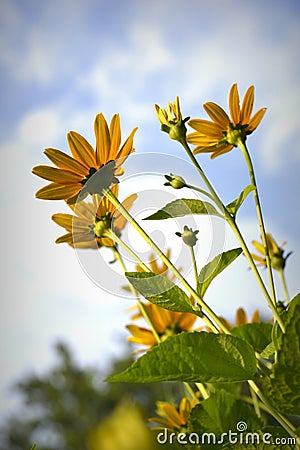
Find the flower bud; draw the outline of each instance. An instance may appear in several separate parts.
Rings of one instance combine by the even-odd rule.
[[[191,247],[195,246],[198,239],[197,239],[196,235],[198,234],[199,230],[196,230],[194,231],[186,226],[184,226],[184,230],[183,233],[177,232],[175,234],[183,239],[184,243],[189,246]]]
[[[185,181],[181,176],[170,173],[170,175],[165,175],[165,177],[168,181],[163,185],[167,186],[171,186],[175,189],[180,189],[184,187],[187,187]]]

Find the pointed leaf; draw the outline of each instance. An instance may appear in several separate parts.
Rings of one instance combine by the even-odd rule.
[[[216,216],[223,217],[216,209],[213,205],[208,202],[203,201],[194,199],[178,199],[174,201],[165,205],[162,209],[147,217],[143,220],[162,220],[170,218],[178,217],[182,217],[187,215],[198,214],[214,215]]]
[[[243,381],[255,378],[257,374],[255,354],[252,347],[245,341],[230,335],[223,335],[204,332],[182,332],[165,340],[150,350],[136,361],[127,369],[123,372],[109,377],[107,381],[114,382],[147,382],[170,381],[213,382],[224,382]]]
[[[221,442],[222,433],[226,433],[230,430],[234,433],[238,432],[239,428],[245,424],[247,431],[257,431],[262,425],[259,419],[256,415],[252,407],[246,404],[242,401],[235,398],[235,396],[222,389],[211,394],[210,397],[194,407],[191,412],[188,423],[189,432],[196,432],[205,437],[204,433],[212,433],[210,436],[206,435],[206,441],[202,443],[209,443],[208,438],[212,438],[211,444],[223,443],[227,442],[226,435]]]
[[[226,206],[226,208],[230,214],[231,213],[234,216],[236,216],[238,210],[250,192],[254,190],[256,188],[252,185],[247,185],[238,197]]]
[[[235,327],[230,332],[235,336],[239,337],[246,340],[250,344],[253,346],[254,350],[258,352],[262,352],[265,347],[271,342],[272,325],[269,323],[258,322],[260,323],[249,323],[245,324]]]
[[[242,252],[242,248],[238,248],[226,251],[218,255],[211,261],[202,268],[198,277],[197,286],[197,290],[200,297],[203,297],[208,287],[214,278],[220,273],[238,257]]]
[[[167,278],[161,275],[150,272],[126,272],[125,274],[128,280],[138,292],[151,302],[161,307],[172,311],[179,312],[195,313],[196,310],[193,306],[189,298],[184,291]]]

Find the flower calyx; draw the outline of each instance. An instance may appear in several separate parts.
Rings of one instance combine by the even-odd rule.
[[[197,230],[193,231],[192,228],[188,228],[185,224],[183,233],[178,232],[174,233],[178,236],[182,238],[183,242],[187,245],[191,247],[195,246],[198,239],[197,239],[196,235],[198,234],[199,230]]]
[[[165,177],[167,180],[167,182],[163,184],[166,186],[170,186],[174,188],[175,189],[180,189],[189,186],[187,186],[185,181],[181,176],[170,173],[170,175],[165,175]]]

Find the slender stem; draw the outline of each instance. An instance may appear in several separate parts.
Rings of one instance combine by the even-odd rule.
[[[251,182],[254,187],[255,188],[253,192],[256,209],[259,224],[266,260],[272,299],[274,305],[276,305],[276,298],[275,287],[274,283],[273,274],[267,241],[266,233],[264,223],[260,202],[256,180],[253,165],[247,148],[245,143],[240,140],[239,144],[239,148],[240,148],[245,158],[250,177]]]
[[[208,197],[212,200],[214,200],[214,198],[211,194],[200,188],[192,185],[186,184],[186,187],[193,190],[198,192]]]
[[[107,237],[111,237],[112,241],[113,240],[128,252],[131,257],[132,255],[132,257],[145,272],[150,272],[150,270],[138,256],[132,249],[111,230],[110,230],[107,235]]]
[[[132,283],[128,283],[132,293],[133,293],[135,297],[142,315],[150,327],[153,334],[155,338],[158,343],[160,342],[160,338],[144,306],[144,305],[139,298],[138,294],[136,290],[131,284]],[[116,247],[113,248],[115,257],[118,261],[122,268],[125,274],[126,268],[123,260],[121,255]]]
[[[279,273],[283,287],[286,303],[288,304],[290,300],[289,299],[289,295],[286,280],[284,272],[284,269],[280,269],[279,272]]]
[[[194,272],[196,283],[197,284],[198,279],[198,275],[197,264],[195,256],[194,247],[192,246],[190,246],[191,255],[193,264]]]
[[[223,213],[227,222],[228,222],[232,229],[237,239],[241,246],[250,266],[263,293],[271,309],[283,332],[285,331],[285,327],[278,313],[277,308],[269,294],[259,272],[250,252],[244,239],[235,220],[228,211],[225,206],[222,202],[209,180],[206,176],[194,155],[186,142],[180,142],[183,146],[194,165],[200,175],[208,188],[215,203]]]
[[[258,398],[252,387],[250,385],[250,392],[252,400],[252,403],[256,414],[260,419],[261,417],[261,413]]]
[[[116,197],[111,190],[107,190],[105,194],[106,196],[111,202],[120,212],[133,227],[143,238],[162,260],[175,276],[187,290],[191,295],[197,302],[207,313],[214,321],[225,334],[230,334],[229,330],[226,326],[208,305],[204,301],[185,279],[182,275],[171,262],[164,254],[154,242],[140,226],[130,214],[123,206]]]

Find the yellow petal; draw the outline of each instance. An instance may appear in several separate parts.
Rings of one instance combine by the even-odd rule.
[[[98,113],[95,119],[94,126],[95,135],[96,139],[96,161],[98,166],[105,164],[112,159],[114,159],[110,157],[110,145],[111,147],[110,135],[107,123],[102,113]]]
[[[213,153],[212,152],[211,159],[217,158],[216,157],[226,153],[232,150],[233,149],[233,145],[228,144],[224,144],[224,145],[217,147]]]
[[[119,114],[115,114],[111,120],[110,127],[110,139],[111,143],[110,152],[111,157],[110,158],[111,160],[115,160],[121,143],[121,138],[120,119]]]
[[[57,224],[62,227],[66,229],[67,231],[72,232],[72,228],[73,216],[70,214],[66,214],[58,213],[52,215],[52,220]]]
[[[219,141],[219,138],[207,136],[199,133],[200,132],[195,132],[188,135],[187,136],[187,141],[192,144],[200,146],[205,147],[212,145],[216,145]]]
[[[68,233],[64,235],[63,235],[56,239],[55,243],[58,244],[62,243],[66,243],[71,244],[73,242],[73,238],[72,233]]]
[[[56,200],[67,199],[72,197],[78,194],[82,188],[82,184],[66,185],[67,186],[56,184],[58,183],[51,183],[37,191],[35,195],[38,198],[46,200]]]
[[[181,330],[186,331],[187,331],[192,329],[197,318],[195,315],[186,313],[182,313],[179,320],[179,323]]]
[[[246,316],[245,310],[241,307],[240,309],[239,307],[236,313],[236,326],[239,326],[248,323],[247,314]]]
[[[183,425],[185,425],[185,423],[180,416],[177,410],[173,405],[166,403],[163,406],[163,408],[165,416],[175,428],[179,428]]]
[[[62,169],[67,169],[72,171],[80,175],[81,175],[83,179],[88,173],[88,172],[85,166],[83,165],[78,161],[66,154],[56,149],[51,148],[47,148],[44,152],[47,157],[58,167]]]
[[[259,311],[258,309],[254,311],[251,321],[252,323],[256,323],[260,322],[260,316]]]
[[[36,175],[47,180],[52,181],[58,184],[71,184],[78,183],[82,180],[81,176],[70,171],[63,169],[54,168],[49,166],[44,166],[40,165],[42,166],[37,166],[32,169],[32,172]]]
[[[134,151],[133,144],[133,139],[136,132],[138,128],[136,128],[138,127],[134,128],[127,139],[118,153],[117,157],[117,161],[119,159],[125,158],[126,159],[128,155]],[[122,164],[124,161],[123,159]]]
[[[190,126],[203,135],[209,136],[210,137],[214,137],[220,140],[224,137],[222,133],[222,129],[219,124],[205,120],[201,119],[193,119],[188,122]]]
[[[247,90],[243,99],[240,117],[240,120],[242,124],[249,124],[250,118],[252,113],[254,101],[254,86],[250,86]]]
[[[88,169],[92,167],[97,168],[96,164],[95,153],[93,149],[86,139],[78,133],[74,131],[70,131],[67,136],[68,143],[73,157],[86,167]]]
[[[236,83],[232,85],[229,95],[229,108],[232,121],[235,126],[240,122],[240,104],[238,90],[237,85]]]
[[[226,112],[220,106],[213,102],[208,102],[203,105],[203,107],[206,112],[215,123],[224,131],[226,130],[230,121],[230,120]]]
[[[269,252],[270,256],[271,256],[279,252],[280,249],[275,241],[272,237],[270,233],[267,233],[266,235],[267,245]]]
[[[268,108],[262,108],[254,114],[254,115],[251,119],[249,123],[249,127],[248,127],[250,131],[254,131],[260,123],[263,118],[265,113],[267,109]]]
[[[265,251],[264,247],[262,243],[256,241],[252,241],[252,245],[255,247],[258,252],[265,256]]]

